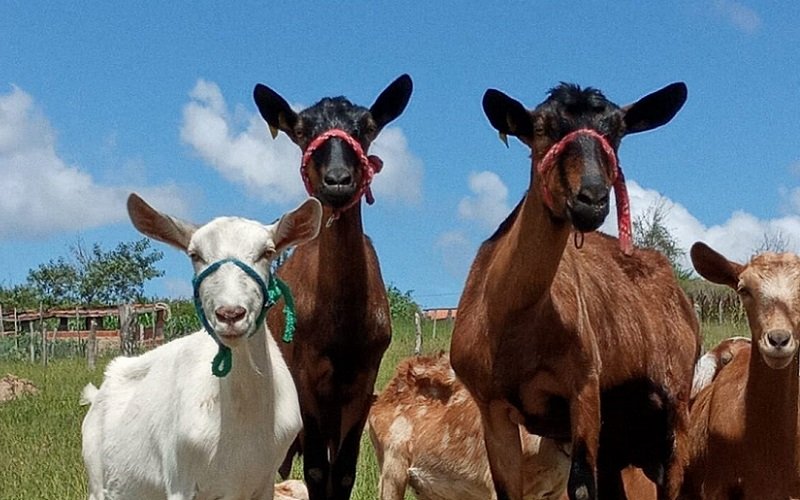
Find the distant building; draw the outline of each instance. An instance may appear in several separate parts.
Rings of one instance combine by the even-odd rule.
[[[457,308],[438,308],[434,309],[423,309],[423,316],[428,319],[437,321],[442,320],[454,320],[457,315]]]

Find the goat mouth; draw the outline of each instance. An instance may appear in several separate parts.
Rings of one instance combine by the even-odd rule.
[[[344,206],[351,201],[356,192],[356,187],[355,183],[350,185],[322,186],[317,190],[317,198],[324,204],[337,208]]]
[[[589,204],[576,201],[567,204],[566,209],[567,215],[574,228],[582,232],[590,232],[596,230],[603,224],[609,213],[609,203]]]
[[[771,368],[776,369],[783,369],[790,365],[794,358],[797,354],[797,350],[796,346],[784,348],[773,348],[769,346],[760,345],[759,348],[760,354],[765,363]]]

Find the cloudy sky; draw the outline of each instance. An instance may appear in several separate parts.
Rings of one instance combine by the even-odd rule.
[[[0,285],[22,283],[30,268],[66,253],[76,241],[111,246],[138,238],[124,211],[126,194],[135,190],[160,210],[201,223],[219,215],[241,215],[269,222],[306,196],[298,172],[300,152],[283,134],[272,140],[252,101],[253,85],[264,82],[298,109],[326,96],[344,95],[368,107],[383,88],[403,72],[411,74],[416,88],[406,112],[384,130],[370,152],[382,156],[386,168],[374,180],[375,205],[365,208],[365,225],[378,250],[385,280],[414,294],[425,307],[455,306],[474,252],[521,197],[528,184],[528,150],[514,140],[506,149],[484,117],[479,103],[486,88],[498,88],[533,108],[561,80],[597,87],[621,106],[674,81],[687,82],[690,99],[676,118],[662,129],[626,138],[620,150],[635,215],[661,202],[669,209],[668,225],[684,248],[702,239],[734,259],[746,259],[767,234],[778,234],[800,252],[800,29],[800,3],[769,4],[752,1],[705,0],[669,2],[512,2],[504,6],[482,2],[350,2],[328,8],[324,2],[244,3],[197,2],[189,9],[172,2],[80,2],[80,7],[40,1],[4,2],[0,12]],[[189,294],[189,259],[165,247],[164,278],[149,283],[150,294],[176,296]],[[615,233],[613,215],[603,228]]]

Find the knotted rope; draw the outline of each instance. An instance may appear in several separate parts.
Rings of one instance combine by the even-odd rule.
[[[301,175],[306,189],[309,195],[313,195],[314,191],[307,170],[312,154],[324,143],[334,137],[341,139],[352,148],[359,160],[359,164],[362,171],[360,186],[351,200],[343,207],[335,209],[327,224],[328,225],[339,218],[341,214],[359,202],[362,196],[365,196],[367,203],[371,205],[375,200],[371,188],[371,183],[374,175],[382,170],[383,164],[382,160],[376,155],[367,155],[358,141],[344,130],[338,129],[331,129],[314,138],[309,144],[303,153],[301,164]]]
[[[618,229],[620,246],[624,254],[628,255],[632,254],[633,249],[631,225],[630,204],[625,179],[617,158],[616,152],[605,137],[596,131],[588,128],[582,128],[569,133],[551,147],[540,163],[536,165],[536,175],[542,176],[542,180],[555,167],[557,160],[569,144],[581,136],[589,136],[599,142],[611,168],[611,182],[614,188],[618,223]],[[546,184],[542,182],[542,194],[544,202],[550,210],[554,210],[552,194]]]
[[[260,275],[251,267],[236,258],[227,258],[214,262],[193,278],[194,304],[201,323],[206,331],[218,345],[218,352],[212,362],[212,373],[218,377],[224,377],[229,373],[232,367],[232,356],[231,349],[222,343],[209,321],[203,308],[200,293],[200,285],[208,276],[215,272],[224,264],[230,263],[235,265],[257,283],[262,295],[262,305],[253,329],[247,337],[253,336],[265,318],[267,311],[283,296],[285,305],[284,307],[285,325],[282,340],[287,343],[292,341],[296,325],[296,315],[293,298],[289,286],[270,272],[268,278],[268,284],[266,284]]]

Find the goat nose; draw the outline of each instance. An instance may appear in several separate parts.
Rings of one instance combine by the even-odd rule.
[[[784,330],[773,330],[767,333],[767,341],[771,347],[781,348],[786,347],[789,343],[791,339],[791,332]]]
[[[323,179],[326,185],[331,186],[349,186],[352,182],[352,176],[349,170],[344,168],[336,168],[334,169],[328,169],[325,174]]]
[[[608,202],[609,196],[609,191],[602,180],[597,176],[591,176],[591,178],[583,178],[581,188],[576,198],[578,202],[588,205],[600,205]]]
[[[246,312],[245,308],[238,306],[221,306],[216,309],[215,312],[216,317],[222,322],[232,324],[237,322],[244,318]]]

